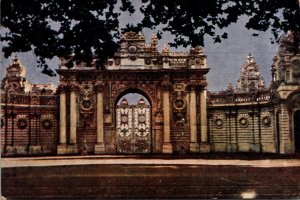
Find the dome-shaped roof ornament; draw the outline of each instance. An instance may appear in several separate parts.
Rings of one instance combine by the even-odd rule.
[[[139,105],[145,105],[146,103],[143,97],[141,97],[138,102]]]
[[[128,104],[128,100],[125,98],[122,99],[120,104],[123,106],[127,106]]]

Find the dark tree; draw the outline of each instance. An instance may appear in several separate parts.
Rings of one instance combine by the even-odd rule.
[[[255,31],[265,31],[270,28],[274,36],[273,41],[278,41],[279,35],[289,30],[299,33],[300,21],[298,0],[229,0],[142,0],[138,1],[122,0],[91,0],[87,1],[77,0],[2,0],[1,11],[1,22],[3,30],[1,37],[5,57],[9,57],[14,52],[22,52],[33,51],[39,60],[39,66],[43,68],[43,73],[50,75],[55,75],[54,71],[47,66],[45,59],[50,59],[56,56],[70,59],[68,66],[72,67],[74,62],[85,62],[89,64],[96,58],[98,68],[103,66],[107,58],[112,56],[118,47],[120,32],[129,30],[140,31],[143,27],[154,28],[161,24],[163,29],[158,31],[158,36],[164,31],[170,32],[177,37],[172,45],[195,46],[199,45],[204,46],[204,34],[211,36],[215,42],[219,42],[223,39],[227,38],[226,27],[235,22],[243,15],[250,16],[246,27]],[[144,16],[143,20],[135,25],[128,24],[126,28],[120,29],[119,18],[120,12],[134,13],[135,9],[140,9]]]

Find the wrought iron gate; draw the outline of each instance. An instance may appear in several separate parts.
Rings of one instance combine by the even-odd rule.
[[[137,105],[128,105],[128,102],[126,98],[124,98],[119,106],[117,106],[116,114],[117,144],[117,152],[127,154],[143,154],[151,152],[151,127],[150,106],[146,104],[143,98],[139,100]]]

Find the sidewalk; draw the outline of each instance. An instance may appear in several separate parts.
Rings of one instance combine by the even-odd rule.
[[[300,167],[300,159],[288,157],[289,158],[281,158],[277,159],[265,157],[258,157],[258,160],[251,156],[251,159],[243,158],[240,159],[234,155],[231,159],[227,157],[226,159],[218,158],[217,159],[213,158],[206,157],[204,158],[192,156],[154,156],[128,155],[93,155],[91,156],[65,156],[31,157],[7,158],[1,158],[1,168],[26,167],[51,166],[81,165],[188,165],[203,166],[207,165],[211,166],[216,165],[231,166],[245,166],[265,168],[284,167]]]

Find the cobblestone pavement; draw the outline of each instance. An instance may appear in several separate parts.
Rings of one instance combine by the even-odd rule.
[[[9,199],[135,199],[181,199],[186,198],[190,199],[259,198],[269,198],[300,199],[300,159],[296,156],[246,156],[231,156],[226,155],[212,156],[119,156],[108,156],[73,156],[1,158],[2,172],[2,195]]]

